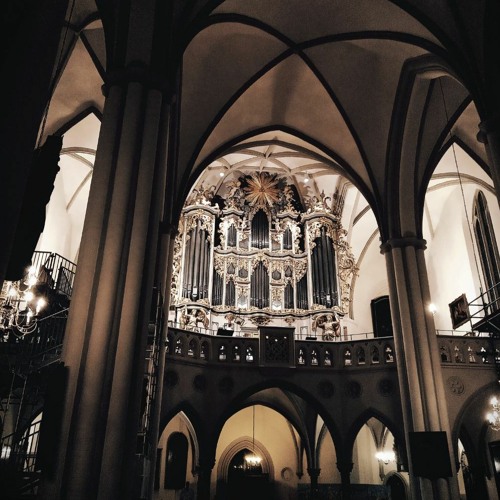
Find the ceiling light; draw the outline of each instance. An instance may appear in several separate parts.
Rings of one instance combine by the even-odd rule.
[[[491,412],[488,413],[486,417],[489,423],[491,428],[495,431],[500,430],[500,403],[496,397],[492,397],[490,401],[491,408]]]
[[[392,462],[396,459],[394,451],[380,451],[375,454],[375,458],[381,462],[382,462],[387,465],[390,462]]]

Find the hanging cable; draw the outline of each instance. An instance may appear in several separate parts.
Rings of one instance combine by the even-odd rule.
[[[483,294],[482,279],[476,253],[476,246],[474,241],[470,219],[468,214],[462,179],[460,174],[458,162],[455,147],[455,143],[453,140],[451,132],[451,125],[448,134],[450,139],[455,165],[459,182],[464,209],[469,234],[471,241],[474,260],[479,282],[480,294],[481,296]],[[446,120],[447,125],[449,122],[449,116],[444,93],[441,78],[438,78],[440,86]]]
[[[255,455],[255,405],[253,405],[253,410],[252,429],[252,451]]]

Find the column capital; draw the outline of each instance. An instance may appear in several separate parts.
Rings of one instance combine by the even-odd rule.
[[[427,243],[425,239],[419,238],[415,236],[408,236],[410,237],[395,238],[389,239],[380,245],[381,253],[384,254],[396,248],[413,247],[416,249],[420,249],[425,250]]]
[[[307,468],[307,471],[310,477],[314,477],[316,478],[320,475],[321,469],[319,468]]]
[[[338,470],[343,474],[349,474],[352,472],[353,466],[353,462],[349,460],[345,461],[338,461],[336,464]]]
[[[139,62],[124,67],[112,69],[107,72],[105,82],[102,87],[102,92],[107,98],[110,88],[115,86],[124,87],[130,83],[134,82],[142,84],[145,87],[152,90],[157,90],[166,96],[168,100],[172,99],[174,94],[172,82],[168,78],[158,75],[149,67],[143,63]]]
[[[500,114],[497,113],[479,123],[479,131],[477,134],[477,140],[484,144],[488,144],[488,134],[498,132],[500,132]]]
[[[214,466],[216,461],[214,457],[199,457],[197,468],[198,472],[202,471],[203,472],[210,471],[212,470]]]

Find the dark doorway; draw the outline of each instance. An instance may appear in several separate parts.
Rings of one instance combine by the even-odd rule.
[[[167,444],[167,450],[164,487],[168,489],[180,490],[184,487],[186,479],[187,460],[188,452],[188,441],[185,435],[179,432],[175,432],[170,435]]]
[[[234,456],[229,465],[227,489],[227,495],[225,498],[229,499],[248,500],[272,498],[268,474],[263,474],[261,465],[249,466],[244,456],[251,454],[250,450],[244,449],[239,452]]]
[[[375,337],[384,337],[393,336],[393,332],[391,314],[389,296],[381,296],[371,301],[371,309],[374,334]]]
[[[391,500],[406,500],[406,490],[404,482],[402,478],[397,475],[393,475],[386,481],[386,486],[389,488]]]

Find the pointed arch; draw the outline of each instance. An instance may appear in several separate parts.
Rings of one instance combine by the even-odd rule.
[[[248,436],[244,436],[231,442],[223,451],[219,460],[217,468],[217,480],[227,481],[230,462],[236,454],[245,449],[255,450],[256,454],[262,458],[261,466],[263,474],[269,474],[269,477],[274,478],[274,465],[271,456],[264,445],[256,439],[254,440]]]

